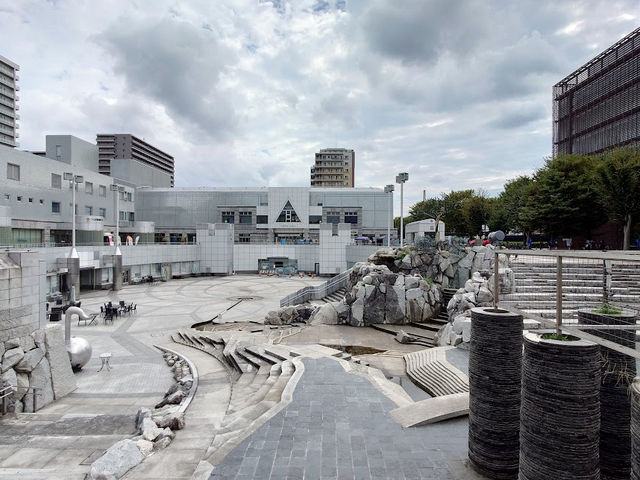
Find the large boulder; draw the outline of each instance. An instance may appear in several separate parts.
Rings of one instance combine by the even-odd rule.
[[[8,370],[12,368],[22,360],[24,356],[24,350],[18,346],[7,350],[4,354],[2,360],[2,372],[6,372]]]
[[[120,478],[128,471],[139,464],[144,458],[144,457],[137,445],[136,441],[126,439],[118,442],[113,445],[106,451],[104,455],[97,460],[92,464],[89,472],[86,477],[87,480],[97,480],[100,478],[107,478],[103,475],[112,475],[116,478]]]
[[[43,357],[29,375],[29,386],[35,389],[37,397],[36,404],[36,408],[39,409],[53,402],[54,398],[54,393],[51,378],[51,369],[48,361],[46,357]],[[25,412],[33,412],[33,389],[25,395],[24,403],[25,403]],[[29,400],[26,399],[30,396]]]
[[[41,348],[37,347],[33,349],[25,353],[25,354],[21,361],[14,367],[16,371],[24,373],[30,373],[42,359],[44,357],[45,353]]]
[[[53,387],[55,399],[60,399],[72,391],[77,387],[75,377],[71,367],[71,364],[64,340],[64,333],[62,325],[47,325],[44,332],[45,336],[46,354],[45,358],[47,359],[51,368],[51,380]]]
[[[336,309],[333,303],[327,303],[323,305],[316,309],[310,320],[311,325],[321,324],[330,325],[334,325],[338,324],[338,314]],[[335,302],[338,304],[340,302]]]

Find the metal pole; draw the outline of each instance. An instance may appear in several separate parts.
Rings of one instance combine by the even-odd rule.
[[[72,196],[72,259],[74,251],[77,257],[76,246],[76,230],[75,197],[75,177],[71,180]]]
[[[556,291],[556,335],[558,340],[561,339],[562,333],[562,257],[558,255],[557,260],[557,276],[556,280],[557,284]]]
[[[116,196],[116,213],[115,211],[116,219],[116,229],[115,248],[115,255],[121,255],[121,253],[119,247],[119,238],[120,240],[119,233],[119,198],[120,192],[121,191],[117,190],[114,192]]]
[[[401,249],[404,245],[403,226],[403,187],[404,183],[402,182],[400,183],[401,189],[401,201],[400,222],[400,245]]]
[[[389,191],[388,196],[389,216],[387,224],[387,247],[390,247],[390,241],[391,223],[393,218],[392,205],[392,197],[393,193]]]
[[[493,309],[497,309],[498,304],[499,288],[499,252],[495,250],[494,263],[494,281],[493,304]]]

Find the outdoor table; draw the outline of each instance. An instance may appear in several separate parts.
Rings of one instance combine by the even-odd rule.
[[[107,352],[100,354],[99,357],[101,360],[101,366],[98,372],[102,371],[105,366],[106,366],[109,371],[111,370],[109,362],[112,356],[111,352]]]

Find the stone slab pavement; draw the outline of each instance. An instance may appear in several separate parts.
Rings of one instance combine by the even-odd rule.
[[[388,412],[396,406],[360,375],[347,374],[336,360],[304,358],[305,371],[288,406],[262,426],[233,450],[212,472],[209,480],[228,479],[242,480],[327,479],[448,479],[484,479],[467,466],[467,435],[468,423],[466,419],[455,419],[432,425],[404,429],[391,419]]]

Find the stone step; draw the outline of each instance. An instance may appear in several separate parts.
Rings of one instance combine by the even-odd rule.
[[[403,407],[397,408],[389,412],[392,418],[404,428],[415,427],[434,423],[456,417],[468,415],[469,411],[469,394],[466,392],[434,397],[422,400]]]
[[[469,392],[468,377],[448,362],[443,349],[439,348],[432,348],[409,353],[404,355],[406,370],[407,375],[424,390],[433,396],[439,396]]]
[[[260,358],[264,361],[271,364],[279,364],[282,360],[266,352],[266,351],[263,347],[255,346],[246,346],[244,351],[248,351],[255,356]]]

